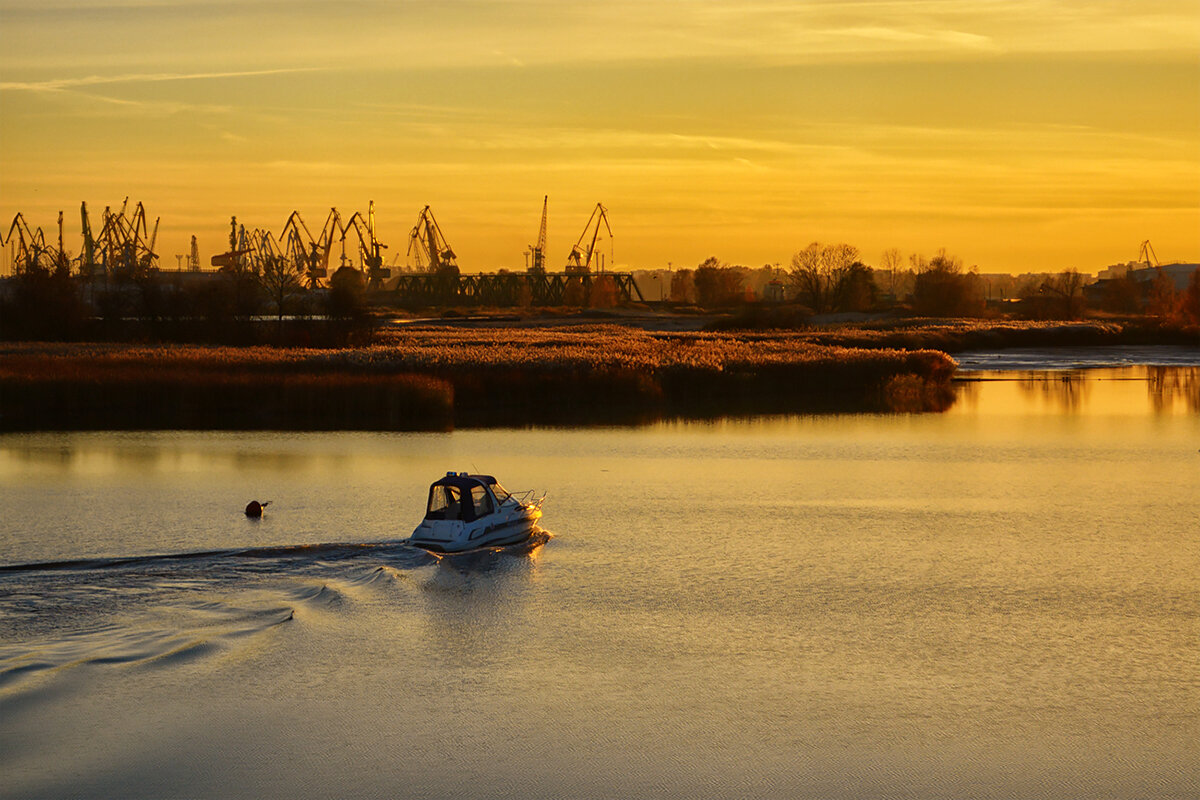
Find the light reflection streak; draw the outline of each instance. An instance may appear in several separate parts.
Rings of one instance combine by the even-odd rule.
[[[1178,414],[1200,415],[1200,366],[1132,366],[1127,367],[1031,371],[1027,370],[963,372],[954,384],[958,402],[950,413],[977,415],[1004,414],[1061,414],[1065,416],[1128,414],[1146,412],[1158,416]]]

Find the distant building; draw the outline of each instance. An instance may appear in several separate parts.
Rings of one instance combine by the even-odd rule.
[[[1177,291],[1186,289],[1193,275],[1200,267],[1200,263],[1188,263],[1176,262],[1159,266],[1146,266],[1144,262],[1128,262],[1110,266],[1099,273],[1098,277],[1100,281],[1129,277],[1139,283],[1148,283],[1153,281],[1160,272],[1171,278]]]
[[[1136,304],[1144,305],[1150,292],[1150,288],[1160,274],[1169,277],[1176,291],[1183,291],[1187,289],[1192,277],[1200,268],[1200,263],[1173,263],[1155,267],[1148,267],[1138,262],[1129,262],[1124,264],[1113,265],[1100,272],[1098,281],[1085,287],[1085,297],[1090,306],[1101,306],[1109,293],[1109,288],[1113,281],[1126,278],[1132,280],[1137,289]]]
[[[1200,267],[1200,263],[1181,263],[1177,262],[1156,267],[1151,267],[1131,270],[1129,274],[1134,280],[1140,283],[1147,283],[1153,281],[1160,272],[1171,278],[1176,289],[1181,291],[1186,289],[1194,274]]]

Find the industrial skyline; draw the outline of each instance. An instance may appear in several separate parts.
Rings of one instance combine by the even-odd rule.
[[[750,266],[780,262],[813,240],[852,242],[873,263],[886,248],[929,253],[943,246],[989,273],[1098,267],[1132,258],[1138,242],[1151,239],[1163,260],[1195,260],[1200,247],[1200,10],[1191,2],[1039,3],[947,2],[654,2],[630,3],[450,2],[435,4],[198,3],[167,1],[142,3],[1,1],[0,9],[0,211],[6,223],[18,211],[50,237],[59,209],[72,221],[83,199],[95,210],[133,196],[162,221],[158,250],[163,268],[172,268],[197,234],[205,261],[223,248],[232,214],[249,225],[277,228],[293,209],[314,220],[334,206],[355,211],[375,201],[390,263],[423,205],[432,206],[464,270],[521,269],[538,232],[539,200],[550,195],[548,255],[552,267],[565,259],[597,200],[610,209],[616,266],[694,265],[710,255]]]

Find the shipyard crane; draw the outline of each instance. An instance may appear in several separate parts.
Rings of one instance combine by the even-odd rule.
[[[321,277],[325,277],[326,270],[319,270],[319,249],[298,211],[293,211],[286,221],[279,238],[285,256],[294,266],[297,272],[308,279],[309,288],[315,287]]]
[[[239,231],[239,249],[245,249],[251,271],[256,275],[261,275],[274,272],[280,272],[279,263],[287,259],[276,245],[274,236],[268,231],[256,228],[248,232],[242,226]]]
[[[95,243],[99,245],[102,264],[106,272],[112,272],[130,276],[144,273],[156,265],[158,256],[154,249],[158,226],[157,220],[152,235],[146,222],[146,213],[142,202],[137,204],[131,217],[127,217],[128,201],[127,196],[119,212],[114,214],[107,206],[104,213],[104,223],[100,234]],[[85,249],[87,244],[85,235]]]
[[[597,203],[582,233],[568,256],[567,272],[585,273],[590,272],[593,258],[596,254],[595,249],[602,223],[607,232],[611,246],[613,236],[607,217],[607,210],[601,203]],[[602,257],[597,260],[601,269],[603,269]],[[586,240],[586,249],[582,246]]]
[[[355,212],[347,221],[343,229],[344,233],[352,229],[358,237],[362,262],[366,269],[368,290],[382,288],[383,281],[390,277],[391,270],[383,265],[382,249],[387,249],[387,245],[380,243],[377,237],[375,217],[374,202],[370,200],[365,221],[360,212]]]
[[[86,277],[91,277],[95,270],[96,243],[91,228],[86,202],[81,202],[81,225],[83,241],[83,249],[80,255],[80,274]]]
[[[1149,239],[1141,243],[1138,260],[1138,263],[1144,263],[1147,267],[1160,266],[1160,262]]]
[[[239,228],[236,216],[231,216],[229,240],[229,250],[224,253],[211,256],[211,265],[223,272],[240,273],[243,269],[244,264],[243,257],[251,251],[239,243]],[[244,238],[244,226],[242,232]]]
[[[41,271],[55,262],[54,254],[46,247],[44,234],[41,228],[31,229],[19,211],[15,216],[7,234],[6,241],[12,251],[12,260],[14,271],[18,274]]]
[[[156,217],[154,225],[149,237],[149,242],[147,246],[147,251],[142,257],[142,266],[147,269],[156,267],[159,256],[155,251],[156,243],[161,217]],[[140,202],[138,208],[142,208]]]
[[[417,222],[410,232],[407,255],[412,258],[416,269],[423,272],[459,275],[459,269],[456,263],[456,256],[446,240],[429,206],[427,204],[420,213]]]
[[[535,273],[545,273],[545,257],[547,246],[547,220],[548,194],[544,199],[537,244],[530,247],[525,253],[531,257],[527,267],[528,271]]]
[[[56,274],[65,276],[70,274],[70,260],[66,252],[64,245],[64,213],[60,210],[58,213],[58,238],[57,251],[54,258],[54,267]]]
[[[321,280],[327,277],[329,260],[335,233],[339,236],[342,243],[342,257],[345,262],[345,231],[342,226],[340,216],[336,208],[332,207],[320,234],[314,239],[297,210],[289,216],[280,236],[280,243],[285,245],[285,254],[296,264],[298,272],[307,279],[308,288],[312,289],[320,285]]]

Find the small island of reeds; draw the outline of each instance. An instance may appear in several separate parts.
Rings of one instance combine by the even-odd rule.
[[[792,333],[662,333],[612,326],[582,326],[569,328],[406,328],[386,332],[372,346],[326,349],[176,345],[15,343],[0,345],[0,429],[282,429],[445,430],[456,426],[622,424],[666,418],[768,413],[936,411],[950,404],[955,361],[944,353],[930,350],[858,349],[811,343]]]

